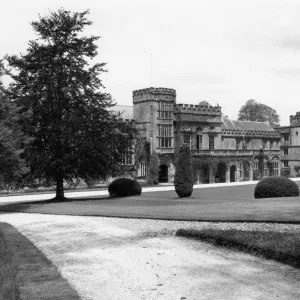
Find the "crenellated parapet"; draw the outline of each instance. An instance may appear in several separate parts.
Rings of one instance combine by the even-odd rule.
[[[290,118],[290,126],[300,126],[300,112],[297,112],[296,115],[291,115]]]
[[[208,106],[202,105],[184,104],[178,104],[176,105],[175,106],[175,111],[180,111],[184,113],[199,114],[207,113],[218,114],[218,115],[221,114],[221,107],[217,106]]]
[[[262,138],[261,137],[271,138],[275,138],[280,139],[280,133],[276,131],[272,131],[254,130],[240,130],[226,129],[222,129],[222,136],[230,137],[234,136],[235,137],[247,137],[251,138],[256,137]]]
[[[142,89],[133,91],[133,103],[141,102],[145,101],[154,100],[158,100],[171,101],[175,103],[176,103],[176,90],[168,88],[162,88],[160,87],[156,88],[152,87],[150,88]]]

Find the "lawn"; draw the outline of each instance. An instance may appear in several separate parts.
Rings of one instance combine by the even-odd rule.
[[[300,223],[300,197],[259,199],[254,199],[254,191],[255,185],[245,185],[243,186],[232,186],[195,189],[191,198],[178,198],[177,194],[173,191],[153,192],[144,193],[140,196],[133,196],[122,198],[94,197],[79,199],[72,199],[68,202],[60,203],[53,203],[45,202],[14,204],[2,206],[0,210],[41,213],[76,215],[99,216],[106,216],[179,220],[210,221],[234,221],[289,222]]]
[[[244,251],[255,255],[287,264],[300,269],[300,236],[299,232],[287,232],[265,231],[249,231],[227,230],[213,229],[193,230],[179,229],[175,235],[179,236],[196,239],[203,241],[209,242],[216,245]]]
[[[30,241],[12,226],[6,223],[0,223],[0,299],[11,300],[28,299],[32,300],[36,299],[43,300],[55,300],[59,299],[74,300],[80,299],[77,293],[61,275],[57,269],[31,241]]]

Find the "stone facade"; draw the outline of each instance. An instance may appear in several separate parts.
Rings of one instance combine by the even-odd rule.
[[[290,116],[290,126],[285,126],[278,129],[281,135],[280,152],[280,159],[282,163],[282,169],[287,176],[288,174],[292,177],[300,177],[300,112],[297,112],[296,115]]]
[[[262,175],[267,177],[272,171],[272,175],[280,175],[281,169],[285,170],[290,169],[291,175],[296,176],[292,170],[299,161],[299,173],[300,171],[300,156],[300,112],[291,117],[291,126],[275,128],[268,122],[238,121],[231,120],[224,116],[220,106],[176,104],[176,91],[172,89],[154,87],[145,89],[133,91],[133,98],[132,117],[141,133],[150,143],[150,152],[158,154],[160,166],[160,182],[172,182],[175,170],[175,159],[178,148],[183,143],[189,144],[194,163],[194,173],[195,181],[202,183],[240,181],[257,179]],[[264,173],[260,174],[258,168],[258,155],[264,155]],[[145,175],[145,166],[146,162],[142,162],[143,171],[137,170],[140,176]],[[289,142],[283,140],[287,133],[290,137]],[[284,155],[282,150],[288,148],[288,155]],[[283,161],[289,161],[288,169],[287,163]]]

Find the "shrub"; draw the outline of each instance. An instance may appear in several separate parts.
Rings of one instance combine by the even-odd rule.
[[[108,188],[109,195],[112,197],[122,197],[134,195],[141,195],[142,188],[138,182],[132,179],[126,178],[118,178],[111,183]]]
[[[259,181],[256,186],[255,188],[254,195],[255,198],[265,198],[286,197],[290,197],[299,196],[299,189],[298,185],[288,178],[280,176],[276,177],[266,177]]]
[[[181,197],[190,197],[193,191],[193,186],[194,182],[192,164],[189,146],[185,144],[183,144],[179,149],[177,158],[175,174],[174,179],[175,190],[178,196]]]
[[[285,169],[281,169],[281,174],[280,175],[285,177],[289,177],[290,175],[290,169],[288,168],[283,168]]]

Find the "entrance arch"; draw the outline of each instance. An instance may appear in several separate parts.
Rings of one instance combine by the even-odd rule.
[[[164,183],[168,182],[168,166],[166,165],[160,165],[159,168],[159,182]]]
[[[202,183],[209,183],[209,166],[207,165],[205,165],[202,167],[201,178]]]
[[[230,172],[230,182],[235,182],[236,180],[236,167],[234,164],[232,167],[231,165]]]
[[[220,182],[221,183],[225,183],[226,181],[226,164],[224,162],[220,162],[218,165],[217,170],[215,176],[215,181],[216,183]]]

